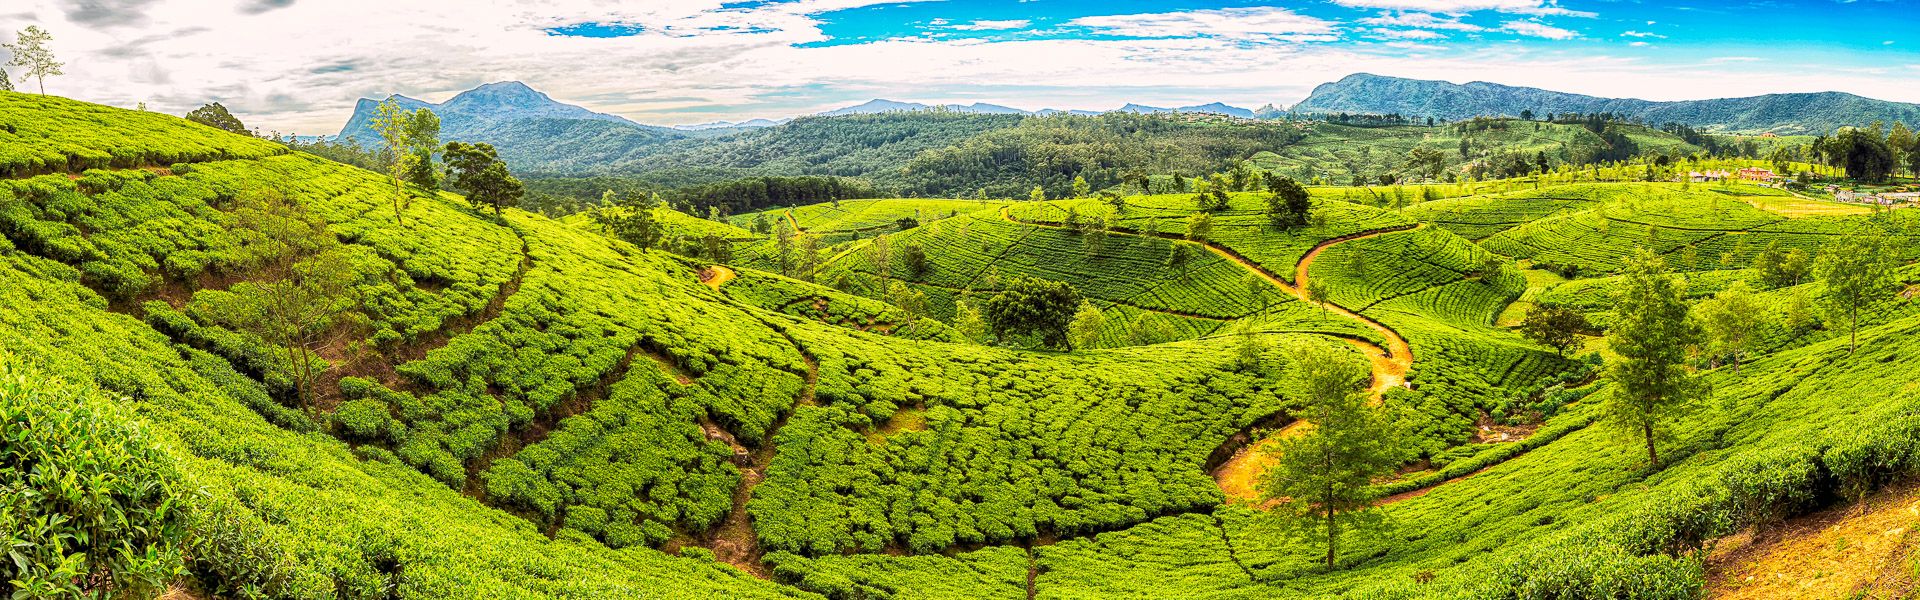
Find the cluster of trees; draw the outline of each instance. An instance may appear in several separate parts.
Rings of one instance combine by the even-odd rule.
[[[1406,116],[1395,113],[1382,115],[1378,114],[1348,113],[1343,112],[1320,115],[1321,120],[1330,123],[1353,126],[1368,127],[1378,127],[1419,125],[1423,122],[1420,118]],[[1438,123],[1434,117],[1428,117],[1424,119],[1424,126],[1433,127]]]
[[[757,176],[685,187],[662,194],[672,204],[691,214],[704,214],[717,209],[720,215],[743,214],[780,205],[813,204],[833,201],[881,197],[880,193],[869,183],[863,179],[829,176]]]
[[[1844,169],[1850,179],[1871,183],[1884,183],[1903,168],[1911,176],[1920,176],[1920,137],[1902,123],[1895,123],[1890,130],[1878,123],[1870,127],[1846,127],[1831,135],[1818,137],[1812,145],[1812,149],[1826,165]]]
[[[1698,354],[1716,365],[1722,357],[1737,371],[1744,357],[1754,351],[1768,322],[1766,305],[1745,282],[1736,282],[1711,297],[1691,305],[1686,300],[1685,281],[1673,274],[1662,259],[1643,249],[1627,262],[1610,307],[1613,314],[1606,331],[1609,347],[1619,356],[1606,370],[1612,395],[1605,407],[1607,419],[1645,444],[1650,464],[1659,466],[1658,442],[1667,426],[1685,414],[1702,391],[1691,373],[1690,358]],[[1856,348],[1860,312],[1892,291],[1893,279],[1884,236],[1870,232],[1845,237],[1824,248],[1816,260],[1808,262],[1803,252],[1781,250],[1773,244],[1758,259],[1761,281],[1770,286],[1793,286],[1811,275],[1821,283],[1819,300],[1836,320],[1844,320],[1849,333],[1849,349]],[[1564,353],[1579,345],[1581,336],[1596,329],[1579,312],[1567,307],[1545,305],[1532,310],[1519,328],[1527,337]],[[1789,319],[1805,319],[1804,309],[1789,310]]]
[[[218,102],[212,102],[190,112],[183,116],[188,120],[233,133],[244,135],[252,135],[245,125],[224,106]]]
[[[1016,126],[985,132],[952,145],[919,153],[901,169],[897,181],[903,195],[948,196],[975,194],[1006,198],[1027,197],[1036,185],[1047,198],[1076,196],[1074,182],[1080,179],[1096,190],[1132,183],[1144,191],[1151,184],[1146,173],[1208,173],[1228,171],[1245,156],[1296,142],[1305,134],[1289,124],[1264,122],[1194,123],[1168,115],[1110,113],[1097,116],[1058,115],[1027,118]]]
[[[490,208],[499,216],[505,208],[516,206],[524,194],[524,186],[510,171],[494,147],[486,143],[469,144],[456,141],[440,145],[441,120],[428,107],[407,111],[391,100],[380,104],[370,126],[381,135],[381,146],[375,151],[374,158],[393,182],[393,206],[396,222],[403,222],[414,195],[405,189],[408,184],[430,193],[441,189],[443,183],[450,189],[464,194],[476,210]]]

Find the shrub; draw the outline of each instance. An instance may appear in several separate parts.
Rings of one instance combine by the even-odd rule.
[[[0,531],[5,531],[9,560],[0,561],[0,579],[12,583],[16,597],[67,597],[90,598],[154,596],[183,571],[182,540],[186,534],[182,503],[190,498],[176,490],[178,474],[173,463],[132,419],[90,390],[48,380],[12,366],[10,357],[0,354]]]

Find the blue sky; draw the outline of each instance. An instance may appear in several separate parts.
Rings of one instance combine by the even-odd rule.
[[[435,101],[490,80],[521,80],[560,99],[645,122],[671,124],[796,115],[882,98],[927,102],[991,102],[1023,108],[1107,109],[1129,102],[1178,106],[1218,101],[1249,107],[1297,103],[1316,85],[1359,71],[1461,82],[1481,80],[1591,94],[1666,100],[1832,90],[1920,103],[1920,0],[1785,0],[1675,3],[1626,0],[1315,0],[1294,2],[1021,0],[661,0],[615,3],[592,0],[493,0],[430,2],[378,0],[28,0],[0,7],[0,40],[29,23],[51,30],[69,75],[49,82],[51,92],[117,105],[147,104],[177,114],[206,101],[221,100],[250,123],[272,130],[325,133],[344,123],[355,99],[398,93]]]

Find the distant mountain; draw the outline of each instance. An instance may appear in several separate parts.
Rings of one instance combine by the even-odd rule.
[[[841,116],[855,114],[875,114],[891,112],[927,110],[938,107],[955,112],[975,114],[1008,114],[1045,116],[1062,113],[1084,116],[1099,115],[1103,111],[1045,109],[1038,111],[1029,111],[988,103],[934,105],[878,99],[865,103],[821,113],[817,116]],[[1210,104],[1173,108],[1162,108],[1129,103],[1110,112],[1145,114],[1155,114],[1179,112],[1207,112],[1245,118],[1254,117],[1254,111],[1215,102]]]
[[[891,112],[929,110],[936,106],[914,102],[903,102],[881,99],[875,99],[861,104],[820,113],[816,116],[841,116],[859,114],[877,114]],[[1031,112],[999,105],[980,103],[967,105],[951,104],[938,106],[949,111],[974,114],[1007,114],[1030,115]]]
[[[762,118],[740,122],[717,121],[708,123],[689,125],[676,125],[671,128],[682,131],[709,131],[723,129],[753,129],[774,126],[786,122],[786,118],[778,121]]]
[[[582,107],[562,103],[517,81],[486,84],[461,93],[439,105],[399,95],[388,97],[405,109],[431,108],[442,120],[443,137],[464,140],[505,123],[533,119],[567,119],[608,121],[636,127],[644,127],[625,118],[592,111]],[[371,127],[371,121],[382,101],[363,98],[356,103],[355,113],[340,133],[341,138],[352,137],[365,144],[379,137]]]
[[[1112,112],[1143,114],[1157,114],[1183,112],[1214,113],[1243,118],[1251,118],[1255,115],[1253,110],[1231,106],[1218,102],[1208,104],[1173,108],[1163,108],[1129,103]]]
[[[1357,74],[1317,87],[1309,97],[1292,108],[1294,114],[1354,113],[1389,114],[1457,120],[1481,116],[1516,116],[1527,110],[1543,117],[1548,114],[1611,112],[1657,124],[1673,122],[1704,128],[1747,132],[1822,133],[1844,125],[1865,125],[1874,121],[1920,123],[1920,105],[1878,100],[1837,92],[1778,94],[1741,98],[1664,102],[1630,99],[1614,99],[1481,82],[1462,84]]]
[[[495,146],[517,172],[572,172],[612,162],[632,159],[653,146],[690,136],[671,128],[642,125],[621,117],[597,112],[578,106],[562,103],[517,81],[485,84],[437,104],[397,95],[388,98],[408,110],[431,108],[441,119],[443,141],[486,142]],[[340,133],[339,139],[351,138],[363,145],[373,145],[380,138],[370,125],[382,101],[364,98],[357,102],[354,113]]]

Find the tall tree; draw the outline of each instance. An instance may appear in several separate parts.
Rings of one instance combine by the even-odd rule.
[[[1186,239],[1198,242],[1205,242],[1212,234],[1214,224],[1212,214],[1204,212],[1196,212],[1189,216],[1187,222]]]
[[[14,87],[5,69],[0,67],[0,91],[4,91],[9,92],[14,91]],[[144,103],[142,103],[143,109],[144,111]]]
[[[913,279],[922,279],[932,270],[932,265],[923,246],[918,243],[911,242],[904,245],[900,251],[902,264],[907,268],[908,272]]]
[[[1821,299],[1834,313],[1845,314],[1849,321],[1849,354],[1857,350],[1857,335],[1859,323],[1859,311],[1888,291],[1891,273],[1885,241],[1876,233],[1851,235],[1830,245],[1822,251],[1816,268],[1817,274],[1824,288]]]
[[[1321,308],[1321,314],[1323,319],[1327,316],[1329,303],[1328,290],[1324,284],[1318,279],[1309,279],[1306,291],[1307,299]]]
[[[927,311],[927,301],[926,294],[901,281],[895,280],[887,288],[886,300],[900,309],[907,314],[909,320],[915,320],[925,315]]]
[[[63,63],[56,61],[51,51],[47,46],[53,36],[36,26],[29,26],[17,34],[16,41],[10,44],[0,43],[0,47],[7,49],[12,55],[9,66],[26,67],[22,77],[35,79],[41,94],[45,94],[44,81],[46,77],[63,75]]]
[[[777,260],[780,273],[784,275],[791,275],[793,263],[794,245],[794,238],[795,234],[788,220],[782,219],[776,224],[775,235]]]
[[[991,330],[976,300],[972,298],[970,294],[963,294],[961,298],[956,301],[953,325],[957,333],[968,340],[977,343],[985,343],[990,341]]]
[[[818,274],[818,269],[823,258],[821,254],[823,250],[820,244],[820,236],[813,234],[801,234],[793,237],[791,242],[799,256],[798,272],[795,276],[806,281],[814,281]]]
[[[1260,365],[1260,361],[1267,349],[1267,345],[1259,332],[1255,331],[1251,320],[1242,319],[1238,321],[1233,331],[1236,339],[1234,357],[1234,366],[1236,370],[1247,372],[1256,370]]]
[[[428,108],[420,108],[410,113],[405,126],[405,145],[412,156],[408,161],[405,178],[409,183],[428,190],[438,190],[440,185],[440,175],[435,166],[436,154],[441,151],[439,140],[441,125],[440,118]]]
[[[187,120],[233,133],[245,135],[251,135],[249,131],[244,124],[219,102],[214,102],[193,110],[184,116]]]
[[[447,144],[445,151],[447,166],[447,182],[451,188],[464,194],[475,208],[491,207],[498,216],[503,213],[504,208],[516,205],[525,191],[519,180],[511,175],[503,161],[499,160],[495,149],[488,143],[467,144],[458,141]],[[430,156],[415,155],[417,159],[431,160]]]
[[[404,223],[404,215],[412,197],[404,190],[404,181],[416,156],[408,151],[410,139],[409,134],[411,115],[394,100],[390,99],[378,105],[375,116],[368,123],[381,137],[381,152],[388,174],[393,182],[393,204],[397,222]]]
[[[1700,389],[1685,365],[1687,350],[1701,338],[1696,324],[1688,318],[1688,308],[1684,301],[1684,284],[1671,275],[1663,261],[1647,250],[1640,249],[1628,262],[1614,298],[1615,318],[1608,336],[1609,346],[1621,357],[1607,369],[1612,391],[1603,408],[1606,419],[1619,429],[1638,435],[1644,441],[1652,466],[1659,468],[1657,440],[1666,423],[1688,410]]]
[[[1280,177],[1268,183],[1272,194],[1266,199],[1268,219],[1276,227],[1294,227],[1306,224],[1311,206],[1311,198],[1306,188],[1291,178]]]
[[[662,228],[654,216],[654,209],[660,204],[657,196],[642,192],[617,193],[608,189],[603,195],[600,203],[589,210],[589,217],[606,231],[616,237],[643,249],[651,249],[659,244],[664,235]]]
[[[1091,193],[1091,187],[1084,177],[1080,176],[1076,176],[1071,185],[1072,193],[1074,198],[1083,198],[1088,197]]]
[[[235,201],[234,225],[256,250],[249,260],[249,267],[262,281],[237,284],[230,289],[238,301],[231,318],[237,329],[254,334],[271,345],[286,349],[286,368],[294,382],[297,401],[304,408],[313,400],[313,384],[327,367],[325,361],[317,361],[317,352],[359,320],[360,302],[354,291],[357,277],[352,262],[322,219],[306,212],[304,206],[268,188],[243,191]]]
[[[1345,530],[1362,529],[1382,523],[1373,507],[1378,494],[1371,481],[1390,473],[1407,459],[1407,450],[1399,441],[1402,436],[1394,421],[1381,409],[1370,405],[1364,392],[1370,377],[1366,365],[1346,352],[1330,346],[1311,344],[1289,349],[1285,390],[1303,405],[1296,414],[1306,423],[1296,435],[1281,435],[1267,450],[1275,462],[1260,476],[1261,495],[1278,503],[1274,511],[1302,534],[1325,542],[1324,566],[1329,570],[1336,568],[1340,535]]]
[[[1105,327],[1106,320],[1103,312],[1090,303],[1083,301],[1069,325],[1069,336],[1072,348],[1083,349],[1091,348],[1097,344]]]
[[[1545,304],[1534,307],[1524,318],[1519,328],[1523,336],[1552,348],[1563,356],[1580,343],[1579,334],[1591,329],[1591,325],[1582,313],[1563,306]]]
[[[1728,356],[1736,373],[1740,371],[1742,356],[1752,349],[1760,328],[1762,308],[1753,297],[1752,291],[1743,280],[1735,283],[1695,307],[1694,315],[1698,319],[1713,352],[1717,355]]]
[[[1169,270],[1175,272],[1179,278],[1184,279],[1192,262],[1199,254],[1194,244],[1175,242],[1171,246],[1165,265]]]
[[[1007,283],[1006,289],[988,299],[983,307],[986,320],[994,334],[1003,340],[1037,337],[1043,347],[1070,349],[1068,326],[1083,300],[1081,295],[1071,284],[1026,277],[1016,277]]]

